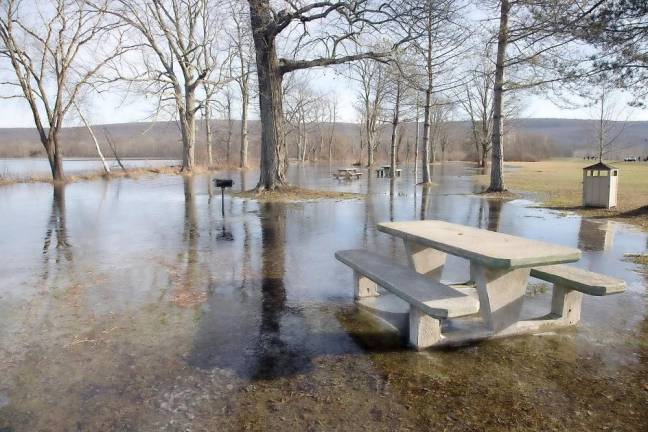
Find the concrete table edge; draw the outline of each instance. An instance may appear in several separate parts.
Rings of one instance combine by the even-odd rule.
[[[494,258],[477,253],[465,254],[458,254],[456,249],[445,245],[400,231],[385,225],[392,222],[382,222],[377,224],[377,230],[386,234],[423,245],[455,256],[479,263],[487,267],[497,269],[511,269],[546,266],[547,265],[570,263],[580,260],[582,255],[580,250],[563,246],[568,249],[573,249],[573,253],[556,256],[549,256],[542,260],[526,259],[514,259]],[[539,240],[526,239],[542,243],[546,243]],[[497,233],[495,230],[490,232]],[[469,228],[480,229],[474,227]]]

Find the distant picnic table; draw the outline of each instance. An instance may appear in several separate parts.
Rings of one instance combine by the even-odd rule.
[[[354,178],[359,179],[361,175],[362,177],[362,172],[359,172],[357,168],[353,167],[346,167],[344,168],[338,168],[337,173],[338,174],[333,174],[334,177],[338,179],[352,179]]]

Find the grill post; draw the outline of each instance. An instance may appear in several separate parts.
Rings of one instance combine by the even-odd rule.
[[[232,187],[234,183],[233,180],[229,179],[222,179],[214,178],[213,182],[215,186],[221,188],[221,205],[222,215],[224,219],[225,214],[224,207],[224,192],[225,188]]]

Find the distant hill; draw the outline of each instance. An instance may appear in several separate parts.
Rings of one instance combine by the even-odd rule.
[[[596,120],[564,119],[517,119],[512,122],[512,126],[516,129],[526,133],[546,136],[559,148],[571,150],[577,156],[595,152],[595,146],[590,143],[595,140]],[[625,122],[620,128],[622,132],[617,141],[616,150],[612,156],[617,159],[625,155],[648,155],[648,121]]]
[[[106,142],[106,135],[111,137],[121,157],[181,158],[180,132],[176,122],[157,122],[153,123],[130,123],[98,125],[93,128],[106,155],[110,156],[111,151]],[[534,143],[544,141],[543,146],[549,145],[551,156],[582,156],[588,153],[594,153],[594,146],[590,144],[594,139],[595,121],[571,119],[517,119],[510,122],[510,130],[528,137],[524,152],[533,152]],[[29,128],[0,128],[0,157],[14,157],[45,156],[36,131]],[[610,157],[619,158],[625,155],[648,155],[648,121],[627,122],[618,140],[618,150]],[[360,158],[360,130],[358,124],[338,123],[335,127],[335,154],[338,159]],[[88,131],[81,127],[70,127],[62,132],[63,151],[66,157],[94,157],[96,153]],[[469,125],[466,120],[447,124],[449,142],[446,156],[450,159],[471,158],[472,149],[468,137]],[[214,131],[214,144],[220,158],[226,153],[227,122],[215,119],[211,124]],[[260,140],[260,125],[258,121],[249,121],[250,158],[255,158],[258,153],[258,144]],[[234,121],[231,148],[232,160],[238,160],[240,122]],[[401,155],[405,153],[405,146],[409,145],[413,153],[415,127],[412,123],[404,126],[404,141],[410,144],[402,144]],[[389,125],[384,125],[380,140],[379,157],[386,157],[390,132]],[[197,145],[198,157],[204,157],[204,130],[202,122],[198,122]],[[328,131],[331,124],[314,125],[310,128],[311,146],[321,131]]]

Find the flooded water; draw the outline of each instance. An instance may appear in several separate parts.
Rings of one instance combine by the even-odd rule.
[[[21,178],[47,176],[51,175],[50,165],[46,158],[15,159],[7,158],[0,158],[0,176],[22,179]],[[65,159],[63,164],[65,175],[74,175],[85,174],[103,171],[103,166],[100,160],[96,159],[82,158],[78,159]],[[123,159],[122,163],[127,169],[132,168],[156,168],[170,166],[179,164],[178,160],[152,159]],[[121,170],[116,160],[110,159],[106,159],[111,170]]]
[[[533,207],[531,200],[503,202],[476,197],[475,170],[461,164],[434,166],[434,188],[414,187],[410,170],[394,182],[371,177],[344,183],[331,178],[328,167],[290,167],[290,182],[301,186],[367,194],[358,200],[276,204],[225,197],[225,217],[221,216],[219,191],[211,188],[208,177],[161,176],[74,183],[57,189],[48,184],[19,184],[0,188],[0,431],[58,431],[419,430],[648,430],[648,274],[622,258],[624,253],[644,253],[648,248],[648,235],[627,226],[569,216]],[[576,265],[627,280],[629,290],[620,296],[584,298],[582,322],[578,327],[554,333],[490,341],[461,348],[415,352],[406,348],[402,338],[353,305],[352,272],[333,258],[335,250],[364,247],[404,260],[403,244],[374,229],[379,221],[440,219],[581,248],[584,258]],[[536,315],[549,309],[550,287],[535,283],[525,299],[525,315]],[[468,263],[450,258],[443,275],[446,280],[465,280]],[[235,190],[253,188],[258,173],[221,172],[235,180]]]

